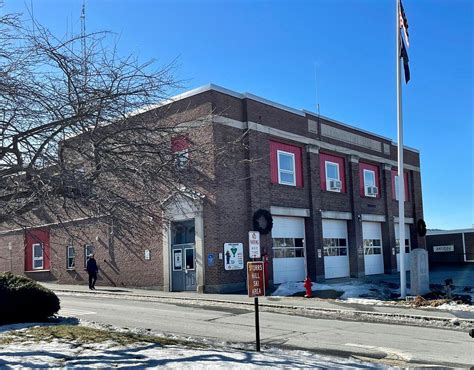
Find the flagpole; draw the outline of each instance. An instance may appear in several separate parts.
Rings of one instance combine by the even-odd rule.
[[[406,298],[406,281],[405,258],[405,228],[404,205],[405,190],[404,189],[403,150],[403,129],[402,112],[401,69],[400,46],[400,0],[396,0],[396,63],[397,107],[397,131],[398,153],[398,193],[399,215],[399,256],[400,278],[400,298]]]

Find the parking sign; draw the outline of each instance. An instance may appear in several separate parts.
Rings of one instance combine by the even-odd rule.
[[[249,234],[249,257],[252,258],[259,258],[261,257],[260,246],[260,233],[257,231],[250,231]]]

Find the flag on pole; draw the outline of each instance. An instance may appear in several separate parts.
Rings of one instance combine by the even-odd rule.
[[[405,40],[407,47],[409,47],[409,40],[408,27],[409,29],[408,23],[401,0],[400,1],[399,13],[400,23],[400,27],[403,31]]]
[[[403,39],[400,39],[401,43],[400,48],[401,48],[400,53],[400,58],[404,59],[403,60],[404,72],[406,85],[409,82],[410,78],[409,60],[407,52]]]

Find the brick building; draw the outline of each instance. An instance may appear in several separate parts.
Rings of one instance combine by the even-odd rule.
[[[245,144],[226,152],[226,162],[212,162],[213,197],[194,196],[187,199],[168,199],[166,225],[155,224],[156,231],[148,243],[132,246],[120,245],[110,230],[95,220],[71,220],[74,232],[80,233],[86,242],[81,245],[70,245],[68,237],[58,225],[45,222],[30,230],[8,230],[0,233],[0,270],[24,274],[40,280],[56,280],[61,283],[85,282],[84,266],[87,255],[93,250],[100,265],[99,283],[120,286],[146,286],[168,291],[193,290],[200,292],[225,292],[245,289],[245,268],[241,269],[239,263],[248,261],[248,232],[253,229],[252,215],[258,210],[269,210],[273,219],[272,232],[261,236],[262,251],[269,257],[268,272],[269,280],[275,284],[303,280],[306,275],[318,280],[397,272],[398,265],[398,208],[396,182],[397,166],[397,146],[389,139],[316,114],[287,107],[250,94],[241,94],[213,85],[209,85],[182,94],[170,103],[188,107],[212,118],[212,139],[218,146],[237,139]],[[423,215],[419,151],[405,147],[405,219],[407,259],[412,248],[425,248],[425,239],[417,235],[415,224]],[[230,268],[224,248],[226,243],[243,243],[243,256]],[[179,141],[174,144],[181,152],[186,149]],[[231,252],[238,255],[240,251],[236,248]]]
[[[474,263],[474,227],[469,229],[427,231],[426,241],[427,249],[429,256],[430,265],[465,265]]]

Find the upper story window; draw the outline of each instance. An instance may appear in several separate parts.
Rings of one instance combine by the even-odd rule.
[[[398,171],[393,169],[392,170],[392,199],[398,201],[399,199],[399,190]],[[409,201],[408,177],[408,173],[406,171],[404,174],[404,192],[405,196],[404,201]]]
[[[270,157],[271,181],[272,183],[299,187],[303,187],[302,164],[302,156],[300,147],[282,143],[274,141],[270,141]]]
[[[188,164],[189,160],[189,146],[190,146],[188,138],[185,134],[180,136],[176,136],[171,139],[171,149],[175,157],[175,163],[177,168],[181,169],[185,168]]]
[[[345,179],[344,158],[327,154],[320,153],[320,165],[321,185],[321,189],[326,191],[339,192],[346,193],[345,183]]]
[[[375,197],[373,198],[379,197],[380,192],[379,185],[379,171],[378,166],[361,162],[359,164],[360,195],[363,197]]]
[[[325,162],[326,178],[326,190],[331,191],[335,191],[340,192],[342,187],[342,184],[340,179],[340,175],[339,164],[328,161]]]
[[[277,150],[278,174],[278,183],[286,185],[290,185],[294,186],[296,185],[295,162],[295,154],[286,152],[279,150]]]

